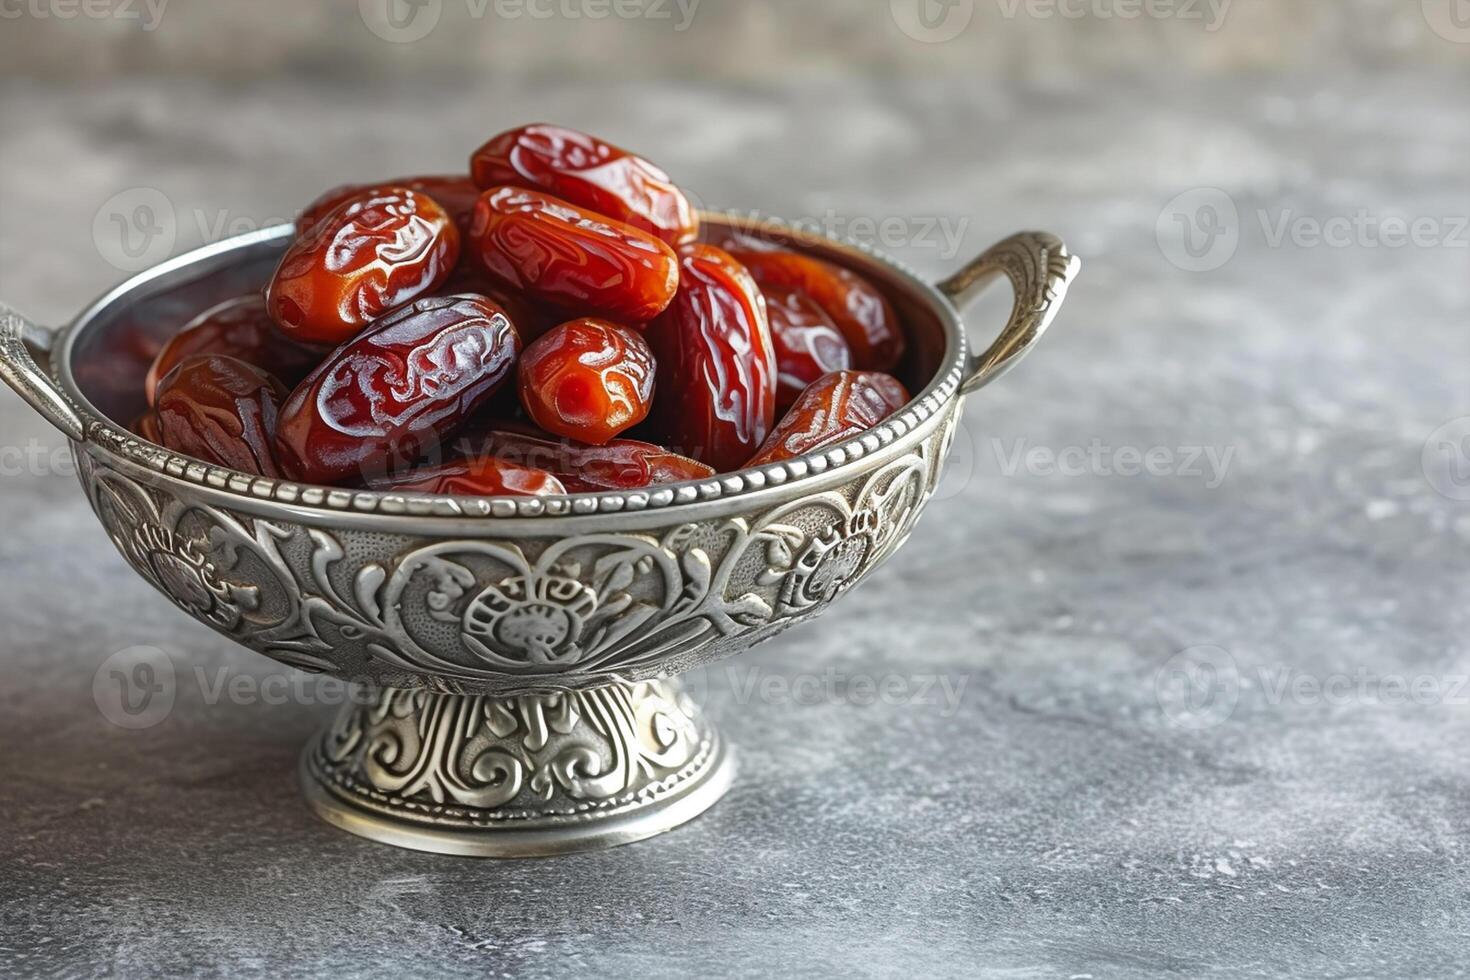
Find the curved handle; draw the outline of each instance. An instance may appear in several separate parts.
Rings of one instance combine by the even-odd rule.
[[[43,352],[50,352],[52,337],[51,332],[27,320],[8,307],[0,303],[0,378],[53,425],[74,441],[84,441],[83,422],[64,394],[55,386],[33,357],[27,341]]]
[[[969,375],[962,385],[964,394],[974,392],[1000,377],[1033,348],[1058,312],[1070,284],[1080,268],[1080,261],[1069,252],[1061,240],[1049,234],[1038,232],[1023,232],[998,243],[958,272],[936,286],[958,308],[963,308],[1001,274],[1010,279],[1016,300],[1009,322],[989,348],[975,358]]]

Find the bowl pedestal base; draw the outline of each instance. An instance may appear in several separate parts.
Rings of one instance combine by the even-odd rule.
[[[324,820],[353,833],[395,846],[463,856],[526,857],[608,847],[647,838],[695,818],[723,795],[734,778],[734,758],[716,731],[675,680],[661,680],[572,691],[502,697],[387,688],[362,689],[303,753],[300,778],[309,803]]]

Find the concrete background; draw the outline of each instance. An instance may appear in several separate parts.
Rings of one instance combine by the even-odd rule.
[[[1446,976],[1463,972],[1470,917],[1465,739],[1470,732],[1469,430],[1470,255],[1460,221],[1470,209],[1469,47],[1435,31],[1419,3],[1247,3],[1208,36],[1169,21],[999,17],[981,2],[966,30],[942,44],[912,41],[882,5],[705,4],[686,37],[666,38],[645,23],[553,21],[471,32],[445,17],[422,42],[393,45],[370,33],[354,6],[174,3],[151,33],[121,20],[23,16],[0,27],[0,296],[44,322],[61,323],[134,261],[108,229],[151,191],[162,196],[154,258],[285,216],[323,187],[349,179],[455,167],[487,133],[537,117],[592,129],[648,153],[708,203],[814,220],[882,243],[928,275],[940,276],[1009,231],[1036,226],[1063,234],[1087,263],[1061,320],[1027,365],[971,402],[948,482],[908,547],[837,613],[690,679],[744,755],[740,783],[713,811],[673,835],[604,853],[541,862],[478,863],[383,849],[318,824],[297,798],[292,766],[332,692],[313,686],[279,704],[250,692],[290,673],[231,645],[168,607],[113,554],[74,484],[59,438],[7,392],[0,392],[0,746],[0,975],[780,975],[822,971],[864,976]],[[166,650],[178,679],[173,711],[154,728],[124,730],[92,682],[109,655],[141,644]],[[904,697],[866,705],[850,683],[891,677]],[[1419,242],[1393,247],[1392,219],[1419,222]],[[977,334],[994,330],[1000,296],[973,311]],[[1151,450],[1155,473],[1118,473]],[[800,682],[814,704],[782,696]],[[221,678],[245,693],[213,697]]]

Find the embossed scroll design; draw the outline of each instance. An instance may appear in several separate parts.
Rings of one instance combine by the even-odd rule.
[[[366,703],[346,706],[318,745],[312,762],[319,775],[341,791],[386,802],[443,815],[445,806],[495,812],[496,819],[556,816],[639,800],[669,789],[708,760],[715,736],[697,722],[693,704],[669,682],[646,682],[565,692],[505,697],[437,694],[422,690],[378,689]]]
[[[317,671],[376,665],[401,675],[503,686],[510,677],[566,677],[580,682],[649,675],[676,658],[686,663],[704,646],[814,615],[895,551],[907,537],[932,491],[939,465],[927,447],[948,444],[952,423],[930,441],[848,486],[792,498],[755,517],[726,517],[640,533],[595,533],[549,539],[431,539],[404,549],[372,535],[366,548],[353,532],[252,519],[143,486],[83,453],[82,479],[95,509],[118,549],[136,569],[185,611],[246,645],[294,666]]]

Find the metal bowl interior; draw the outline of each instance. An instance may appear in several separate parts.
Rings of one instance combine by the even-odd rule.
[[[293,233],[288,225],[238,237],[189,253],[128,280],[89,306],[66,331],[53,354],[53,375],[66,394],[100,424],[89,431],[90,439],[161,472],[241,495],[257,506],[262,499],[362,512],[521,517],[571,515],[643,505],[663,506],[698,502],[799,479],[864,453],[861,436],[823,453],[823,460],[779,464],[746,478],[725,474],[711,485],[660,488],[647,494],[585,494],[559,498],[441,498],[437,499],[302,487],[190,463],[139,442],[128,433],[130,425],[145,409],[141,380],[160,346],[201,308],[263,288]],[[892,260],[864,248],[827,239],[774,222],[753,223],[716,214],[704,214],[704,237],[718,241],[731,228],[822,257],[859,272],[878,285],[902,316],[909,339],[907,354],[896,373],[916,397],[879,435],[884,444],[912,428],[956,394],[967,344],[957,314],[942,294]],[[574,505],[575,497],[591,498]]]

